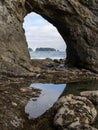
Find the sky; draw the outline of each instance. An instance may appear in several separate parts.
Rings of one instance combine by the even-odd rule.
[[[43,47],[49,47],[54,48],[58,50],[65,51],[66,46],[64,41],[60,34],[58,32],[56,28],[46,20],[39,15],[35,13],[31,13],[27,15],[24,19],[23,27],[25,30],[26,39],[28,44],[28,47],[32,48],[34,51],[36,48]]]

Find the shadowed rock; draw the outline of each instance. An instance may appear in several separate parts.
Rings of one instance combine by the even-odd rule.
[[[86,97],[96,105],[97,103],[98,105],[98,90],[94,91],[84,91],[80,93],[81,96]]]
[[[25,74],[29,72],[29,71],[33,71],[31,66],[30,63],[30,59],[27,45],[26,40],[24,35],[24,31],[22,27],[23,20],[26,15],[31,12],[35,12],[39,14],[55,26],[63,38],[66,42],[67,46],[67,65],[72,66],[80,67],[84,68],[89,69],[95,72],[98,72],[98,5],[98,1],[96,0],[85,1],[77,0],[76,1],[72,0],[40,0],[3,0],[5,1],[0,1],[0,71],[6,70],[6,73],[10,72],[14,72],[18,74],[16,75],[24,74],[24,69],[26,70]],[[15,68],[17,68],[17,71],[15,71]],[[8,66],[12,66],[11,68]],[[23,71],[19,71],[22,70],[23,68]]]

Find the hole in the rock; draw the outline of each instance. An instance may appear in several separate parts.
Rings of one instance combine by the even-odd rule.
[[[25,34],[28,45],[29,50],[31,58],[32,59],[43,59],[47,58],[56,59],[64,59],[66,56],[66,51],[65,53],[66,47],[65,43],[63,39],[55,27],[39,15],[35,13],[31,13],[27,15],[24,19],[24,21],[23,26],[25,30]]]

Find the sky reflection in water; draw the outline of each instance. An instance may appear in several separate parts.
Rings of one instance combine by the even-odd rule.
[[[48,84],[34,83],[36,84],[31,84],[30,88],[31,87],[38,88],[42,90],[40,95],[37,99],[36,97],[37,100],[33,101],[34,100],[31,100],[35,98],[31,98],[25,108],[25,112],[29,114],[29,119],[36,118],[40,116],[44,113],[45,113],[45,111],[49,109],[49,108],[53,106],[53,105],[57,100],[64,90],[66,86],[66,84]]]

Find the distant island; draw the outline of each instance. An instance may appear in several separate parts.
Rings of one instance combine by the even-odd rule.
[[[30,52],[34,50],[32,48],[28,48],[28,49]]]
[[[52,48],[44,48],[40,47],[42,48],[36,48],[35,52],[36,51],[56,51],[56,49]]]

